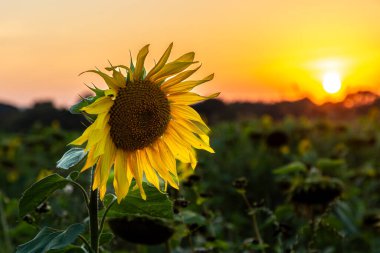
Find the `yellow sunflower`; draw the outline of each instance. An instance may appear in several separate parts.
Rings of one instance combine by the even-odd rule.
[[[81,109],[84,113],[97,116],[94,121],[79,138],[69,144],[76,145],[82,145],[86,144],[85,149],[88,153],[86,162],[81,172],[96,165],[92,189],[99,189],[101,199],[103,199],[106,191],[108,177],[112,166],[114,170],[113,186],[119,202],[127,195],[133,177],[143,199],[147,199],[142,184],[144,178],[158,189],[160,189],[160,180],[178,189],[178,180],[176,168],[176,159],[184,163],[189,163],[194,169],[197,163],[196,155],[193,148],[205,150],[214,153],[209,144],[209,129],[199,115],[190,105],[198,102],[217,97],[219,92],[208,96],[201,96],[190,91],[195,87],[213,79],[213,74],[197,81],[184,81],[200,68],[185,70],[194,63],[194,52],[188,53],[171,62],[167,62],[173,45],[171,43],[161,58],[147,74],[144,67],[144,62],[147,55],[149,44],[139,51],[135,66],[132,62],[130,68],[123,65],[113,66],[105,69],[112,72],[112,77],[98,70],[91,70],[85,72],[94,72],[101,76],[109,88],[96,94],[95,101]],[[126,75],[121,72],[125,69]]]

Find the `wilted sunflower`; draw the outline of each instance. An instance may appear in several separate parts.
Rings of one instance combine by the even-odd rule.
[[[101,199],[105,196],[107,182],[111,168],[114,167],[114,176],[113,185],[119,201],[127,195],[132,179],[134,178],[143,198],[146,198],[142,183],[144,178],[160,190],[160,177],[165,184],[169,183],[173,188],[178,188],[178,181],[176,167],[176,159],[184,163],[190,163],[194,169],[197,161],[195,152],[193,148],[206,150],[213,153],[213,149],[209,145],[208,134],[210,130],[196,111],[188,105],[216,97],[219,93],[204,97],[190,91],[195,87],[213,79],[213,74],[196,81],[184,81],[198,70],[200,66],[192,70],[185,70],[194,63],[194,52],[188,53],[171,62],[167,63],[173,44],[171,44],[157,63],[147,74],[144,67],[144,62],[148,52],[148,44],[138,52],[136,64],[129,67],[122,65],[105,68],[112,72],[112,77],[98,70],[85,71],[97,73],[104,79],[109,89],[102,91],[96,89],[97,93],[91,104],[80,109],[87,114],[96,115],[96,119],[84,132],[79,138],[69,144],[76,145],[82,145],[86,143],[87,159],[82,171],[89,169],[96,164],[94,179],[92,189],[99,189]],[[126,70],[126,75],[123,75],[121,70]]]

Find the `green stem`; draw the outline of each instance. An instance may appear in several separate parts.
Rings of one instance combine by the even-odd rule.
[[[79,235],[79,237],[86,246],[89,251],[92,252],[92,249],[89,243],[86,238],[82,235]]]
[[[92,186],[94,181],[95,168],[92,169],[92,170],[90,194],[89,209],[90,227],[90,229],[91,247],[94,253],[99,253],[99,233],[98,214],[98,189],[94,190],[92,190]]]
[[[80,184],[75,181],[72,180],[70,181],[74,186],[78,187],[78,188],[82,193],[86,203],[87,209],[89,206],[89,199],[88,195],[86,191]]]
[[[115,203],[117,199],[115,196],[114,198],[111,202],[106,209],[104,213],[100,224],[99,235],[99,240],[102,233],[106,217],[108,212],[114,203]]]
[[[245,193],[246,192],[242,192],[241,194],[244,200],[244,201],[252,214],[252,223],[255,235],[256,238],[261,246],[265,245],[264,244],[264,242],[261,236],[260,230],[259,230],[257,221],[255,209],[253,207],[250,203]],[[261,251],[265,253],[265,249],[261,249],[263,250]]]

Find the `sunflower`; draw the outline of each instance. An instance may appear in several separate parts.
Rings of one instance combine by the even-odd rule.
[[[91,99],[89,104],[80,109],[83,113],[95,119],[86,129],[80,137],[69,144],[84,147],[87,152],[87,158],[81,172],[95,166],[95,171],[92,189],[99,189],[101,200],[106,192],[108,178],[112,167],[114,171],[113,186],[119,202],[127,195],[132,181],[134,179],[143,199],[147,199],[142,184],[144,179],[161,190],[160,182],[178,189],[178,178],[176,168],[176,160],[190,164],[194,170],[197,163],[195,149],[201,149],[214,153],[209,144],[208,134],[210,130],[195,110],[190,105],[209,99],[217,97],[219,92],[208,96],[201,96],[190,91],[195,87],[213,79],[213,74],[195,82],[185,80],[201,67],[190,70],[185,70],[194,64],[194,52],[185,54],[171,62],[167,62],[174,43],[172,43],[151,70],[147,74],[143,64],[149,51],[149,45],[144,46],[138,53],[135,66],[131,60],[130,68],[124,65],[112,66],[105,70],[112,72],[112,77],[97,69],[83,72],[92,72],[101,76],[109,88],[105,90],[93,89],[97,95]]]

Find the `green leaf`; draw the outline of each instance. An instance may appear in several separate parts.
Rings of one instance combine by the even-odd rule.
[[[82,100],[70,107],[69,111],[73,114],[82,114],[81,108],[82,108],[91,104],[101,97],[104,96],[104,90],[98,89],[98,88],[94,86],[94,88],[89,87],[95,94],[95,96],[91,96],[84,98],[82,98]]]
[[[89,98],[84,98],[76,104],[70,107],[69,112],[73,114],[80,114],[83,112],[80,109],[91,104],[92,103],[96,100],[96,97],[87,97]]]
[[[36,207],[51,195],[56,190],[64,188],[70,181],[70,180],[63,177],[57,174],[52,174],[35,183],[23,193],[19,203],[19,213],[20,217],[24,217],[26,214],[34,212]]]
[[[48,250],[59,249],[63,248],[67,246],[73,242],[81,233],[83,233],[85,228],[83,224],[73,224],[64,231],[59,231],[53,228],[45,227],[30,241],[18,247],[16,253],[36,253],[47,252]]]
[[[355,224],[354,221],[355,220],[353,216],[352,211],[349,205],[342,201],[336,201],[336,204],[333,211],[336,216],[342,223],[345,229],[346,233],[350,235],[357,234],[358,234],[358,229]]]
[[[138,189],[130,190],[126,198],[121,201],[120,204],[116,203],[111,207],[106,217],[113,218],[119,218],[127,216],[146,216],[154,218],[173,219],[173,206],[167,195],[159,191],[154,187],[148,184],[144,183],[143,184],[144,189],[147,196],[147,201],[141,199],[140,193]],[[111,195],[107,195],[105,200],[106,207],[113,198]]]
[[[202,226],[206,224],[206,220],[203,216],[192,211],[186,210],[184,210],[179,213],[177,218],[185,224],[195,224],[199,226]]]
[[[278,168],[273,171],[274,174],[280,175],[293,173],[300,172],[306,172],[307,170],[306,166],[302,163],[300,162],[295,162],[291,163],[282,167]]]
[[[67,151],[57,163],[57,168],[65,169],[66,170],[76,165],[86,156],[87,152],[83,149],[78,147],[74,147]]]
[[[114,237],[115,236],[111,233],[102,233],[99,240],[99,245],[102,245],[110,243]]]

